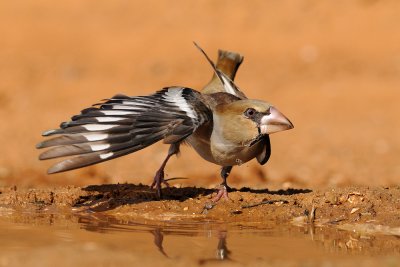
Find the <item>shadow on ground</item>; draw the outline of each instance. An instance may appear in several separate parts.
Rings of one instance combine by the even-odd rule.
[[[82,188],[82,190],[88,192],[90,194],[81,196],[75,205],[77,207],[87,207],[95,211],[104,211],[111,210],[123,205],[154,201],[159,201],[153,189],[146,185],[124,184],[107,184],[103,185],[92,185]],[[183,202],[183,201],[200,197],[210,196],[217,191],[215,189],[211,189],[192,187],[184,187],[180,188],[172,187],[162,188],[163,196],[162,200],[177,201]],[[265,189],[253,189],[246,187],[239,189],[232,188],[231,192],[245,192],[257,194],[283,195],[286,196],[313,192],[309,189],[292,189],[272,191]]]

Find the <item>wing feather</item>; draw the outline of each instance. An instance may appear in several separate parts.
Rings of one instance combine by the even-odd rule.
[[[98,163],[135,152],[161,140],[167,143],[175,143],[181,141],[191,134],[202,124],[213,119],[211,111],[203,101],[200,93],[190,88],[176,87],[169,87],[149,96],[129,97],[122,95],[117,95],[82,111],[81,114],[73,116],[70,121],[61,123],[60,128],[44,132],[43,136],[53,137],[38,144],[36,148],[49,148],[39,156],[41,160],[73,156],[56,164],[47,171],[51,173],[62,172]]]

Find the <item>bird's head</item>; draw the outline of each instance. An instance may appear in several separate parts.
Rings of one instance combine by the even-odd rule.
[[[224,117],[223,122],[225,122],[221,126],[225,128],[226,134],[232,138],[246,140],[246,141],[257,140],[259,137],[282,131],[291,129],[294,127],[290,120],[286,117],[276,108],[267,102],[256,100],[245,99],[236,101],[229,104],[218,106],[217,111],[218,115]]]

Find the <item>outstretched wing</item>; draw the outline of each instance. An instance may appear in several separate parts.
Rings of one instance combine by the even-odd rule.
[[[205,52],[198,44],[194,42],[195,46],[200,50],[212,67],[215,73],[222,85],[223,90],[222,92],[228,93],[233,95],[241,99],[248,99],[245,95],[234,83],[227,75],[217,68],[213,61],[211,60]],[[233,73],[236,73],[236,71],[243,59],[240,55],[237,59],[238,61],[230,67],[233,67]],[[226,52],[221,55],[225,57],[233,56],[233,53],[228,53]],[[219,58],[223,61],[224,59]]]
[[[54,165],[47,172],[54,173],[66,171],[98,163],[125,155],[142,149],[161,140],[167,143],[175,143],[181,141],[191,134],[201,125],[212,119],[212,114],[209,108],[204,104],[200,93],[192,89],[180,87],[169,87],[148,96],[130,97],[122,95],[117,95],[103,103],[93,105],[93,107],[83,110],[80,115],[73,116],[71,121],[61,123],[60,128],[44,132],[42,136],[57,136],[39,143],[36,148],[52,147],[38,156],[42,160],[69,156],[73,156]]]

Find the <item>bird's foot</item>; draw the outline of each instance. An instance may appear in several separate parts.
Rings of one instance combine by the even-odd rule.
[[[210,202],[206,202],[202,212],[202,214],[207,214],[209,210],[210,210],[215,206],[216,206],[218,201],[222,198],[223,198],[226,200],[233,201],[229,198],[228,193],[228,191],[231,191],[231,188],[225,184],[224,183],[220,185],[219,185],[217,194]]]
[[[228,195],[228,191],[231,191],[231,188],[225,184],[221,184],[218,189],[217,195],[212,199],[213,204],[214,203],[218,202],[221,198],[224,198],[226,200],[230,200],[229,196]]]
[[[151,187],[152,190],[155,186],[156,188],[156,190],[157,198],[160,199],[162,198],[161,185],[162,184],[163,184],[167,187],[171,187],[170,186],[166,180],[164,178],[164,171],[163,169],[159,169],[156,173],[155,178],[154,176],[153,182],[150,187]]]

